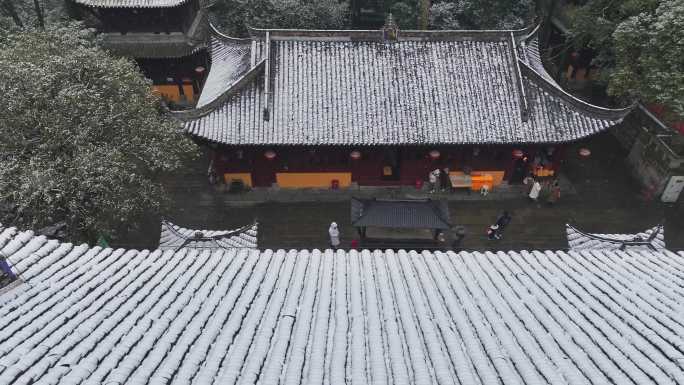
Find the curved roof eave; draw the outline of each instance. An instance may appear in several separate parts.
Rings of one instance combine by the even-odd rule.
[[[243,87],[248,84],[254,79],[265,66],[266,59],[261,59],[255,66],[250,69],[231,85],[220,95],[208,103],[200,107],[190,110],[176,111],[172,111],[172,115],[180,120],[185,121],[192,119],[196,119],[207,115],[220,107],[231,97]]]
[[[212,35],[217,37],[225,41],[240,42],[244,42],[251,41],[252,39],[248,37],[249,38],[239,38],[230,36],[220,31],[213,23],[209,22],[209,28]]]
[[[585,113],[593,114],[597,114],[599,118],[613,120],[621,120],[637,105],[636,101],[626,107],[617,109],[607,108],[595,105],[578,98],[564,90],[561,86],[548,79],[553,79],[552,75],[548,73],[540,61],[536,70],[533,64],[519,58],[517,58],[522,70],[527,70],[532,76],[536,84],[544,85],[553,88],[553,92],[558,96],[579,108]],[[518,36],[520,40],[527,43],[532,39],[538,37],[541,25],[540,23],[533,27],[528,27],[529,32]],[[535,45],[536,54],[541,58],[541,54]]]
[[[627,244],[633,241],[634,238],[640,235],[648,235],[648,238],[643,240],[644,243],[657,248],[665,248],[664,238],[664,225],[657,225],[643,231],[644,232],[633,234],[606,234],[588,233],[580,230],[570,224],[566,224],[566,234],[568,238],[569,245],[572,249],[570,235],[573,233],[578,234],[584,238],[609,244],[614,244],[618,245]]]
[[[558,85],[549,81],[541,74],[531,66],[522,60],[518,59],[523,75],[529,80],[534,82],[546,90],[553,93],[574,106],[584,113],[592,115],[596,118],[619,121],[623,119],[638,103],[634,102],[626,107],[615,109],[598,106],[587,102],[569,93]]]

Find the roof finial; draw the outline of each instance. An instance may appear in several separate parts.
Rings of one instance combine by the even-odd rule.
[[[384,40],[397,40],[399,31],[399,28],[394,19],[392,13],[388,13],[384,26],[382,28]]]

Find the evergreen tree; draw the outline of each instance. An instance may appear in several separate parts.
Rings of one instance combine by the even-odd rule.
[[[0,32],[0,93],[6,96],[0,113],[0,223],[36,229],[64,222],[70,240],[95,241],[100,233],[113,236],[135,225],[138,219],[162,210],[165,195],[159,177],[180,167],[184,158],[195,151],[195,146],[181,131],[180,124],[163,112],[160,99],[151,93],[149,83],[140,74],[135,64],[128,59],[116,58],[99,48],[93,35],[72,25],[47,24],[45,30],[32,29]]]
[[[235,37],[246,36],[248,27],[263,28],[323,29],[341,29],[348,28],[349,16],[349,5],[348,1],[330,0],[319,0],[315,1],[303,0],[216,0],[211,9],[212,21],[223,32]]]
[[[575,12],[572,28],[575,42],[577,47],[589,46],[598,53],[593,63],[600,67],[610,94],[630,100],[638,98],[648,103],[658,103],[663,104],[680,116],[684,116],[684,35],[684,0],[630,0],[622,2],[616,2],[608,0],[590,0]]]

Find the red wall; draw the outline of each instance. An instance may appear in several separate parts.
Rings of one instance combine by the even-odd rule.
[[[414,185],[417,179],[426,180],[429,172],[434,169],[448,167],[452,171],[460,171],[467,166],[473,170],[494,171],[505,171],[505,179],[509,179],[513,166],[512,152],[514,148],[523,149],[530,159],[537,150],[533,147],[493,146],[478,146],[479,154],[475,155],[474,146],[430,146],[380,147],[350,147],[324,146],[314,147],[291,146],[287,147],[223,147],[214,152],[214,166],[218,175],[229,172],[251,172],[254,186],[268,187],[275,183],[275,172],[352,172],[352,181],[362,185],[371,186],[394,185]],[[399,173],[389,177],[383,176],[383,166],[392,166]],[[354,150],[361,151],[361,160],[351,160],[350,154]],[[434,161],[428,155],[431,150],[440,151],[440,157]],[[266,159],[265,154],[269,149],[277,153],[273,160]]]

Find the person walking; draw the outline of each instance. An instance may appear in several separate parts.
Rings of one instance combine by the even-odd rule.
[[[541,189],[541,184],[535,179],[530,189],[528,196],[532,202],[537,202],[542,188]]]
[[[488,228],[487,232],[487,236],[489,240],[497,240],[501,237],[499,233],[499,227],[497,224],[493,224]]]
[[[495,223],[499,226],[501,232],[502,230],[511,222],[512,218],[509,212],[505,210],[502,213],[497,219]]]
[[[495,230],[498,236],[497,240],[498,239],[502,238],[504,229],[505,229],[507,225],[511,222],[512,218],[508,211],[503,211],[503,213],[497,217],[495,224],[498,228]]]
[[[328,230],[330,238],[330,242],[331,248],[336,251],[340,244],[339,231],[338,226],[336,222],[332,222]]]
[[[559,200],[560,196],[560,187],[559,182],[556,178],[552,183],[549,188],[549,193],[547,199],[547,203],[551,206],[553,205]]]
[[[461,226],[456,226],[453,230],[453,240],[451,246],[453,250],[460,249],[462,241],[465,237],[466,233],[465,227]]]
[[[438,168],[434,170],[433,171],[435,178],[435,186],[434,190],[438,193],[441,189],[441,172],[439,168]]]
[[[429,183],[429,193],[434,193],[437,185],[438,176],[439,175],[435,173],[435,169],[429,173],[428,179]]]
[[[447,191],[451,185],[449,177],[449,169],[447,168],[443,168],[440,173],[440,177],[441,191]]]

